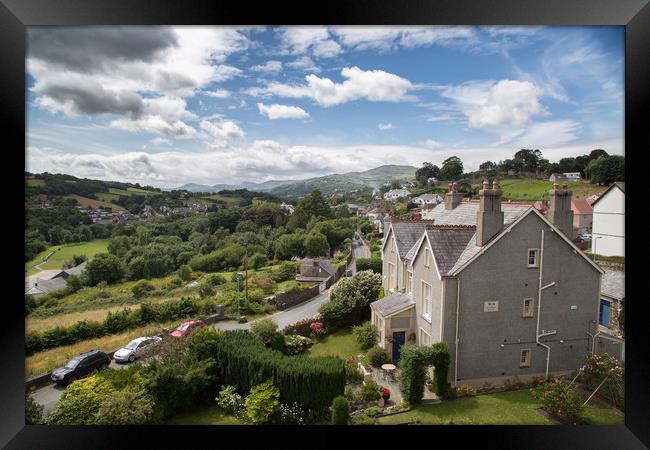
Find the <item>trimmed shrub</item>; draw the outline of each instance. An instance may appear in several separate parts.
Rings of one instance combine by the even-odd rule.
[[[366,382],[363,386],[361,390],[360,397],[363,400],[371,400],[369,401],[379,400],[381,397],[380,388],[373,380]]]
[[[266,345],[270,345],[272,339],[277,332],[278,325],[271,319],[267,318],[256,321],[251,324],[251,332],[256,336]]]
[[[349,418],[350,408],[348,400],[343,396],[338,396],[333,400],[332,407],[332,423],[335,425],[347,425]]]
[[[378,346],[372,348],[367,352],[368,362],[374,367],[381,367],[381,365],[391,362],[391,358],[385,349]]]
[[[214,359],[216,360],[220,378],[225,383],[237,385],[241,392],[246,392],[254,386],[271,378],[279,389],[281,394],[281,401],[288,404],[296,402],[310,409],[321,411],[330,406],[333,398],[343,393],[345,384],[345,371],[344,362],[338,357],[286,356],[279,352],[265,348],[258,338],[246,330],[230,330],[225,332],[220,343],[215,349]]]
[[[272,415],[279,409],[280,403],[280,392],[277,387],[273,385],[273,380],[271,378],[265,382],[252,388],[250,395],[246,397],[245,402],[248,417],[253,423],[258,424],[268,423]]]
[[[381,258],[360,258],[356,260],[356,267],[357,271],[367,270],[371,270],[378,274],[382,273],[383,262]]]
[[[409,401],[412,404],[417,404],[421,402],[424,391],[424,384],[426,376],[426,368],[430,365],[434,365],[434,384],[438,395],[443,396],[447,395],[449,390],[453,395],[456,392],[448,388],[447,377],[450,358],[446,342],[440,342],[430,346],[418,346],[411,344],[404,345],[401,349],[400,368],[400,390],[404,399]]]
[[[353,327],[353,333],[357,342],[363,350],[369,349],[376,345],[379,334],[377,327],[372,324],[368,321],[361,325]]]

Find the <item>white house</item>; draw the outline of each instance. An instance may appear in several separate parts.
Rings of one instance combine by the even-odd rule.
[[[442,202],[443,198],[440,195],[428,193],[429,194],[423,194],[419,196],[412,199],[412,203],[419,205],[436,205]]]
[[[384,194],[384,199],[388,200],[392,200],[406,197],[410,195],[409,191],[405,189],[392,189]]]
[[[281,208],[286,210],[289,214],[293,214],[294,210],[294,206],[290,204],[287,204],[283,202],[280,206]]]
[[[554,173],[549,177],[549,181],[553,182],[560,181],[580,181],[582,178],[580,174],[580,172],[566,172],[568,173],[564,173],[560,174]]]
[[[592,239],[592,252],[598,254],[608,256],[625,256],[625,186],[624,182],[615,182],[592,204],[593,212]]]

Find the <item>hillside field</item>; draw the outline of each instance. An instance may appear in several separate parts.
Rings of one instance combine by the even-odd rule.
[[[96,209],[100,207],[106,208],[110,208],[114,211],[124,211],[126,209],[116,204],[104,201],[91,199],[74,194],[65,196],[65,198],[74,198],[80,205]],[[103,194],[99,194],[100,197]]]
[[[53,254],[41,267],[43,270],[56,269],[60,269],[65,261],[69,260],[75,255],[85,255],[90,258],[96,254],[102,252],[107,252],[108,239],[98,239],[88,242],[76,243],[53,246],[40,253],[32,260],[27,263],[25,267],[28,275],[35,275],[40,271],[33,267],[41,261],[49,253],[53,250],[60,248],[59,252]]]
[[[547,180],[517,179],[508,179],[500,181],[500,186],[503,193],[503,198],[518,201],[532,201],[549,198],[548,191],[552,189],[553,183]],[[582,196],[589,196],[595,194],[602,194],[608,187],[584,182],[568,182],[568,187],[573,193],[573,197]],[[481,188],[481,184],[476,184],[472,187]]]

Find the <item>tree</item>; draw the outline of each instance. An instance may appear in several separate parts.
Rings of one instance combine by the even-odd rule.
[[[182,265],[179,269],[179,277],[184,281],[190,281],[192,277],[192,270],[190,266],[188,265]]]
[[[433,177],[438,178],[440,173],[440,168],[437,166],[429,162],[424,162],[422,167],[416,170],[415,177],[417,181],[420,186],[424,186],[428,184],[428,179]]]
[[[353,325],[362,322],[368,318],[370,313],[370,303],[378,299],[379,293],[381,286],[381,275],[368,270],[359,272],[350,278],[343,278],[330,289],[330,301],[322,305],[319,311],[328,328],[334,329],[349,325]]]
[[[94,286],[103,281],[107,283],[110,283],[121,280],[126,274],[126,270],[122,261],[114,255],[107,253],[97,253],[92,260],[87,263],[84,273],[90,286]]]
[[[588,157],[589,161],[597,159],[601,157],[607,157],[609,156],[607,152],[605,150],[601,149],[596,149],[591,151]]]
[[[521,171],[528,172],[537,172],[539,168],[539,161],[542,157],[541,151],[528,149],[522,149],[515,153],[514,158],[515,160],[519,160],[522,162]]]
[[[595,183],[601,185],[609,185],[616,181],[625,181],[625,161],[624,156],[616,155],[605,157],[601,157],[591,161],[585,170],[586,175],[592,183]]]
[[[339,396],[334,399],[332,405],[332,423],[335,425],[347,425],[349,418],[349,409],[350,409],[348,400],[343,396]]]
[[[268,346],[273,338],[277,331],[278,327],[277,323],[270,319],[266,318],[254,322],[251,326],[251,332],[259,338],[264,344]]]
[[[462,162],[460,158],[456,156],[452,156],[444,161],[440,170],[440,177],[444,180],[451,180],[455,181],[461,178],[463,174],[463,166]]]
[[[27,392],[25,395],[25,423],[28,425],[40,424],[43,420],[43,406],[38,403],[34,401],[33,397]]]
[[[308,256],[313,257],[329,256],[330,250],[329,244],[327,238],[322,233],[318,232],[310,232],[306,237],[304,243],[305,249]]]
[[[96,416],[95,423],[101,425],[142,425],[150,423],[152,419],[154,411],[154,399],[143,389],[135,390],[137,389],[127,388],[112,395],[100,405]]]
[[[293,233],[291,234],[284,234],[278,238],[275,244],[275,259],[288,260],[294,256],[303,257],[305,253],[304,242],[304,235],[301,233]]]
[[[574,172],[578,171],[577,168],[576,158],[570,157],[566,157],[568,158],[563,158],[559,160],[559,172],[563,173],[570,172]]]

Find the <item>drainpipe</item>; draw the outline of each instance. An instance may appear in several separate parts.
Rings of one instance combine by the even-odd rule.
[[[550,361],[550,346],[543,344],[540,340],[540,338],[551,335],[556,334],[556,331],[551,331],[547,332],[543,329],[541,335],[539,329],[540,323],[541,305],[542,291],[550,287],[555,286],[555,282],[550,283],[546,286],[542,286],[543,264],[544,240],[544,229],[541,232],[540,257],[539,284],[538,285],[538,309],[536,329],[536,343],[547,349],[546,368],[545,376],[548,377]]]
[[[459,319],[459,307],[460,289],[461,281],[459,277],[456,277],[457,283],[457,289],[456,312],[455,337],[455,347],[454,378],[454,387],[458,386],[457,385],[458,373],[458,355],[459,341],[458,337]]]

